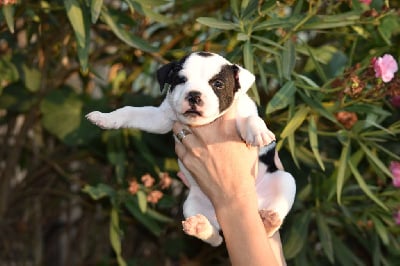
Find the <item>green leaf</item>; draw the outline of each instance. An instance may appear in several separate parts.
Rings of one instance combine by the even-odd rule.
[[[238,29],[238,25],[235,24],[231,22],[222,21],[211,17],[200,17],[195,20],[199,23],[209,27],[218,29],[223,30],[233,30]]]
[[[334,234],[331,235],[333,243],[333,244],[335,248],[335,252],[337,261],[341,263],[340,265],[348,265],[365,266],[365,264],[356,254],[352,252],[352,248],[347,247],[341,238],[338,237]]]
[[[279,28],[288,29],[292,28],[297,24],[304,19],[305,14],[302,14],[298,15],[293,15],[287,18],[280,18],[276,17],[269,19],[265,20],[264,22],[258,23],[258,24],[254,26],[253,31],[260,31],[277,29]]]
[[[147,212],[148,216],[152,218],[161,222],[167,223],[171,223],[174,222],[174,219],[172,219],[169,217],[164,215],[157,211],[152,209],[148,209]]]
[[[392,45],[391,39],[393,34],[394,33],[398,30],[399,26],[398,20],[396,16],[385,16],[381,21],[381,22],[378,27],[378,31],[383,40],[385,41],[388,46]]]
[[[301,105],[297,111],[287,124],[283,130],[280,137],[283,139],[291,135],[293,135],[297,128],[299,128],[303,123],[307,116],[309,112],[309,108],[303,105]]]
[[[103,8],[101,13],[101,17],[103,21],[107,24],[118,38],[123,41],[127,44],[133,47],[137,48],[146,52],[156,52],[157,48],[152,46],[144,40],[134,35],[130,32],[127,31],[122,27],[118,24],[118,16],[111,13],[107,10],[108,9]]]
[[[269,102],[266,109],[266,113],[267,115],[279,110],[286,108],[291,101],[293,101],[293,97],[296,91],[296,88],[293,81],[287,81],[282,88],[281,87],[277,93],[275,93],[275,94]]]
[[[272,46],[281,50],[283,50],[286,48],[284,47],[278,43],[265,37],[260,36],[252,35],[251,38],[259,41],[268,45]]]
[[[300,168],[299,162],[296,155],[296,151],[298,147],[296,147],[295,135],[293,134],[291,135],[289,135],[287,139],[288,141],[289,150],[291,154],[293,160],[298,168]]]
[[[13,83],[4,88],[2,93],[0,95],[0,109],[6,109],[10,111],[17,112],[28,112],[33,105],[38,99],[34,97],[34,95],[26,89],[25,89],[24,85],[19,82]]]
[[[383,109],[382,106],[377,106],[369,104],[357,103],[350,106],[348,106],[344,109],[347,111],[360,113],[373,114],[377,115],[381,117],[388,117],[392,115],[392,113],[387,110]]]
[[[111,164],[113,164],[115,167],[117,182],[118,184],[122,184],[125,177],[125,171],[126,153],[124,147],[124,141],[122,131],[108,131],[103,134],[107,139],[107,157]]]
[[[290,39],[286,41],[282,55],[283,77],[287,80],[291,80],[291,75],[294,69],[296,61],[296,54],[294,42]]]
[[[318,135],[317,128],[315,120],[315,116],[311,116],[309,120],[309,126],[308,130],[309,136],[310,146],[315,157],[319,165],[324,172],[325,168],[325,167],[320,155],[318,141]]]
[[[304,75],[293,73],[293,75],[299,80],[295,80],[299,83],[295,83],[297,84],[301,83],[299,81],[306,83],[307,89],[313,89],[320,90],[320,88],[317,83],[316,83],[311,79],[308,77]]]
[[[307,45],[305,45],[306,50],[317,73],[319,77],[323,82],[327,82],[327,78],[326,75],[319,62],[319,61],[323,61],[327,64],[331,58],[331,56],[330,56],[333,52],[329,50],[329,52],[326,50],[331,47],[323,47],[315,51],[312,49]],[[329,57],[329,59],[325,59],[325,57]],[[316,54],[317,52],[319,55],[318,57]]]
[[[324,217],[319,213],[317,213],[316,218],[317,225],[319,236],[324,253],[326,254],[328,258],[331,263],[334,263],[334,253],[331,232],[326,222],[325,217]]]
[[[305,210],[300,214],[299,214],[294,218],[296,222],[296,226],[291,226],[289,230],[289,239],[285,242],[283,247],[285,256],[288,260],[296,257],[300,252],[303,248],[307,242],[308,238],[308,230],[311,219],[311,214],[312,214],[310,210]]]
[[[141,9],[144,14],[144,15],[153,20],[158,22],[166,24],[170,24],[174,22],[174,20],[168,17],[154,11],[153,10],[152,8],[144,6],[142,6]]]
[[[366,195],[378,205],[386,211],[389,211],[388,207],[376,196],[373,193],[370,189],[368,185],[363,178],[358,170],[354,165],[350,159],[348,162],[348,165],[353,175],[358,183],[360,187]]]
[[[148,215],[141,212],[139,208],[137,203],[131,198],[133,197],[129,198],[124,202],[125,206],[131,215],[134,217],[144,226],[152,233],[156,236],[160,236],[160,235],[162,231],[161,227]]]
[[[341,195],[344,183],[346,170],[350,152],[350,139],[348,139],[346,143],[343,144],[340,158],[338,162],[338,168],[336,182],[336,189],[337,201],[341,206]]]
[[[15,9],[14,5],[5,5],[2,7],[2,11],[6,22],[9,29],[11,33],[14,33],[15,29],[14,17]]]
[[[349,26],[357,24],[360,20],[360,15],[356,12],[343,12],[343,13],[332,15],[322,15],[316,16],[312,19],[306,22],[302,27],[303,30],[314,30],[329,29]]]
[[[278,56],[280,56],[280,53],[273,49],[266,46],[264,46],[257,44],[253,44],[253,48],[254,47],[268,54],[272,54]]]
[[[241,3],[241,9],[246,9],[248,7],[250,0],[242,0]]]
[[[374,155],[372,151],[363,143],[359,140],[358,143],[362,149],[372,162],[384,173],[388,176],[392,178],[392,175],[388,168],[385,165],[379,158],[378,156]]]
[[[126,1],[133,2],[137,2],[141,4],[141,5],[152,6],[158,6],[167,4],[171,1],[169,0],[128,0]]]
[[[242,0],[241,7],[241,17],[245,22],[247,19],[251,19],[251,18],[254,14],[258,14],[254,12],[257,12],[259,0]]]
[[[93,24],[96,23],[100,15],[102,6],[103,6],[103,0],[91,0],[91,20]]]
[[[239,4],[239,0],[230,0],[230,7],[236,17],[239,17],[239,10],[240,6]]]
[[[121,239],[121,230],[119,224],[119,218],[118,211],[115,207],[111,209],[110,216],[110,226],[109,230],[110,242],[113,249],[116,255],[118,264],[120,266],[125,266],[127,265],[125,261],[122,256]]]
[[[139,208],[142,213],[146,213],[147,209],[147,199],[145,191],[139,190],[136,195],[137,195],[138,203]]]
[[[304,94],[301,90],[297,90],[297,92],[305,103],[315,111],[322,115],[324,117],[328,119],[332,122],[336,124],[338,124],[338,123],[334,115],[327,110],[320,102],[318,102],[312,98]]]
[[[372,216],[371,217],[371,218],[374,224],[374,228],[375,228],[378,234],[382,241],[385,245],[389,245],[390,241],[389,240],[389,233],[387,228],[381,221],[378,217]]]
[[[64,4],[66,9],[67,15],[74,31],[77,41],[78,55],[82,71],[86,73],[88,69],[89,46],[90,44],[89,17],[84,6],[81,6],[79,0],[64,0]]]
[[[376,148],[385,153],[389,156],[393,158],[395,160],[400,161],[400,155],[399,155],[395,153],[397,151],[392,151],[380,145],[375,142],[370,142],[370,146],[371,145]],[[389,146],[388,148],[390,148]]]
[[[113,188],[105,184],[104,184],[101,183],[96,186],[85,185],[82,190],[84,192],[88,194],[92,199],[97,200],[98,200],[105,197],[110,197],[111,199],[115,197],[115,192]]]
[[[22,68],[23,72],[24,82],[25,86],[29,91],[34,92],[38,91],[40,87],[41,83],[41,73],[38,69],[34,68],[30,68],[24,64],[23,64]]]
[[[250,41],[246,41],[243,48],[243,55],[244,65],[246,69],[253,73],[254,73],[254,61],[252,45],[251,45]],[[254,83],[251,88],[251,92],[250,94],[254,101],[258,104],[260,103],[260,101],[258,91],[256,86],[255,83]]]
[[[42,123],[45,128],[50,132],[56,136],[62,141],[68,134],[72,132],[80,126],[82,115],[81,113],[83,104],[81,100],[73,93],[68,91],[62,90],[58,90],[50,93],[46,97],[41,103],[40,108],[42,115]]]
[[[66,9],[67,15],[72,26],[74,30],[77,41],[79,46],[84,47],[86,42],[86,34],[84,23],[84,16],[82,8],[78,0],[64,0],[64,5]]]

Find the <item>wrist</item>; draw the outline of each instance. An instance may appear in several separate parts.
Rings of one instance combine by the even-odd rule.
[[[258,201],[256,191],[252,192],[247,192],[249,193],[239,195],[239,194],[229,197],[223,196],[217,201],[213,203],[216,214],[219,220],[222,218],[230,218],[228,219],[234,218],[234,219],[243,215],[258,213]]]

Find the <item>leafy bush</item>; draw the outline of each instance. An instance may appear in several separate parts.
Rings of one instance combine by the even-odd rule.
[[[260,1],[250,0],[212,1],[117,0],[11,1],[1,1],[0,30],[0,136],[2,148],[0,154],[0,226],[1,230],[0,261],[5,264],[24,263],[68,265],[94,264],[145,265],[197,262],[204,264],[226,264],[227,256],[225,247],[213,248],[182,234],[180,224],[182,203],[186,190],[175,177],[177,169],[171,135],[155,135],[133,130],[100,130],[85,120],[84,115],[93,110],[109,111],[124,105],[157,105],[163,100],[153,76],[158,67],[193,50],[208,50],[219,53],[251,70],[258,78],[250,93],[259,105],[260,114],[277,136],[281,159],[288,171],[295,176],[298,189],[295,204],[281,231],[285,254],[289,265],[395,265],[400,257],[400,228],[395,218],[400,209],[400,195],[394,169],[388,169],[391,161],[400,161],[399,134],[400,130],[398,98],[400,94],[400,78],[397,72],[390,81],[376,75],[379,58],[390,54],[399,63],[400,24],[398,3],[394,1]]]

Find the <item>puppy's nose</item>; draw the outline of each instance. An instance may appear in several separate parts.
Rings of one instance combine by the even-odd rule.
[[[190,91],[185,98],[189,103],[191,105],[201,105],[201,92],[197,91]]]

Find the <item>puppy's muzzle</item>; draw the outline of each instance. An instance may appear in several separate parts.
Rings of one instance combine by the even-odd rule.
[[[201,97],[201,92],[197,91],[190,91],[185,98],[185,100],[187,100],[189,104],[192,108],[196,106],[201,106],[203,103]]]

